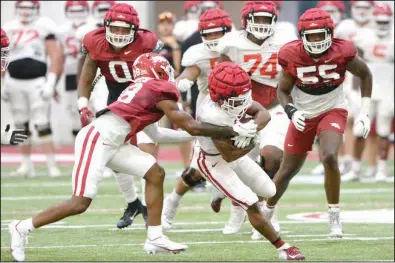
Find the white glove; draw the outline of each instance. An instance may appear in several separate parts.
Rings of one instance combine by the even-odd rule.
[[[369,136],[371,126],[371,122],[367,114],[359,114],[354,123],[353,130],[353,132],[354,136],[359,137],[367,138],[368,134]]]
[[[56,73],[52,72],[49,72],[47,76],[47,80],[45,84],[42,87],[40,91],[40,94],[43,99],[46,100],[50,99],[53,95],[55,90],[56,80]]]
[[[182,79],[177,82],[177,89],[181,92],[185,92],[189,90],[192,86],[194,82],[189,80],[186,78]]]
[[[1,131],[1,143],[3,144],[7,144],[16,145],[25,141],[28,137],[26,134],[26,131],[23,129],[19,129],[11,130],[9,124],[7,124],[6,129],[3,131]]]
[[[257,131],[257,127],[258,125],[253,121],[255,120],[250,120],[249,122],[245,123],[238,122],[232,126],[232,129],[236,132],[237,132],[239,136],[250,137],[254,137]]]
[[[237,148],[241,148],[241,149],[246,147],[250,144],[252,139],[253,139],[252,137],[236,136],[230,139],[235,141],[234,144]]]
[[[298,130],[302,132],[304,131],[306,125],[305,120],[306,119],[313,115],[309,112],[305,111],[301,111],[297,110],[293,115],[292,117],[292,121],[296,128]]]

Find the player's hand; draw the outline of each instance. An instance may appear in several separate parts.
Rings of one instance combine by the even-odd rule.
[[[232,126],[233,130],[240,136],[249,137],[254,137],[257,131],[257,129],[258,125],[253,121],[255,120],[250,120],[249,122],[245,123],[238,122]]]
[[[88,125],[93,121],[94,117],[93,113],[86,107],[85,107],[80,110],[80,118],[82,126],[83,127],[87,126]]]
[[[236,136],[230,139],[233,140],[234,140],[234,144],[236,147],[241,149],[246,147],[250,144],[252,139],[253,139],[252,137]]]
[[[182,79],[178,81],[176,87],[177,85],[177,89],[181,92],[185,92],[189,90],[192,86],[194,82],[187,79],[188,78],[183,78],[185,79]]]
[[[298,110],[294,112],[292,117],[292,121],[295,126],[297,130],[303,132],[305,128],[306,124],[305,122],[306,118],[308,118],[312,115],[310,112],[304,111],[300,111]]]
[[[48,100],[53,97],[54,93],[54,86],[49,83],[45,83],[41,88],[40,91],[40,95],[44,100]]]
[[[1,143],[3,144],[7,144],[16,145],[25,141],[28,137],[25,130],[23,129],[17,129],[11,130],[9,125],[8,123],[5,130],[1,132]]]
[[[354,136],[359,137],[367,138],[370,132],[371,124],[370,118],[365,114],[359,114],[354,123],[353,130],[353,132]]]

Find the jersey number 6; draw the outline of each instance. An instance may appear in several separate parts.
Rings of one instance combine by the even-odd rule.
[[[297,68],[297,77],[301,80],[303,84],[314,84],[319,82],[321,80],[316,76],[307,76],[309,77],[304,76],[306,72],[307,73],[316,73],[317,71],[317,67],[315,66],[310,66],[308,67],[301,67]],[[332,80],[336,80],[340,78],[340,76],[338,73],[334,72],[327,74],[326,71],[331,70],[337,68],[337,65],[322,65],[318,66],[318,72],[320,77],[325,80],[322,82],[328,82]]]

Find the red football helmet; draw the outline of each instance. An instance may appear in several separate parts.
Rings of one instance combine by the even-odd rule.
[[[162,56],[155,53],[146,53],[141,55],[137,58],[133,64],[132,69],[134,78],[136,81],[140,78],[152,78],[166,80],[173,83],[175,82],[174,77],[174,71],[167,59]]]
[[[65,17],[72,21],[75,26],[78,26],[85,22],[85,21],[89,14],[89,6],[88,1],[66,1],[65,6]]]
[[[106,28],[106,37],[107,41],[115,47],[121,48],[129,44],[134,41],[135,34],[139,26],[139,19],[137,11],[130,5],[122,3],[116,4],[109,9],[105,16],[104,21],[104,25]],[[117,27],[120,28],[126,28],[130,30],[127,34],[123,34],[113,33],[112,29]]]
[[[374,18],[376,23],[377,35],[381,37],[387,36],[390,32],[391,30],[391,26],[393,18],[393,13],[389,5],[385,3],[379,3],[375,5],[374,13]]]
[[[16,14],[19,20],[23,23],[29,23],[33,21],[38,15],[39,13],[40,5],[39,1],[15,1],[15,6]]]
[[[258,39],[264,39],[273,34],[276,21],[278,16],[278,12],[273,2],[269,1],[245,1],[244,6],[242,10],[242,23],[247,32],[251,33],[253,35]],[[271,18],[271,22],[268,24],[256,23],[255,21],[259,17],[267,17]]]
[[[232,62],[228,61],[217,64],[210,73],[208,79],[208,86],[211,100],[217,103],[221,108],[223,110],[232,117],[241,118],[247,110],[252,105],[252,99],[251,90],[252,86],[250,78],[247,72],[243,70],[240,66]]]
[[[216,51],[216,48],[221,37],[216,39],[208,40],[206,38],[206,34],[217,32],[223,32],[224,34],[231,31],[232,27],[232,21],[228,13],[221,9],[217,8],[213,8],[206,11],[202,14],[199,20],[198,29],[201,35],[203,43],[206,48],[211,51]]]
[[[190,20],[194,19],[198,19],[199,7],[199,5],[200,1],[184,1],[184,14],[185,14],[187,19]]]
[[[9,57],[10,47],[9,48],[10,43],[8,38],[4,30],[1,27],[1,71],[5,71],[8,65],[9,61]]]
[[[92,5],[92,14],[93,18],[99,23],[103,23],[102,22],[106,14],[111,7],[116,4],[116,1],[94,1]]]
[[[335,25],[339,23],[343,18],[345,11],[345,6],[343,1],[324,1],[322,0],[318,2],[316,7],[321,9],[327,12],[331,15],[332,20],[333,20]]]
[[[328,13],[321,9],[317,8],[311,8],[304,12],[300,18],[298,24],[298,31],[301,38],[303,42],[305,50],[312,54],[320,54],[324,52],[331,46],[332,42],[334,25],[333,21]],[[325,38],[321,41],[308,41],[307,34],[316,34],[319,33],[325,33]]]
[[[366,23],[370,21],[372,17],[375,3],[375,2],[371,0],[369,1],[350,1],[351,9],[351,15],[354,20],[359,23]]]
[[[273,2],[276,7],[279,13],[280,9],[281,11],[282,5],[282,1],[280,0],[278,1],[270,1]]]

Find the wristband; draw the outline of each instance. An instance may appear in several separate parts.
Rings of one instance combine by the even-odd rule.
[[[78,100],[78,108],[80,112],[83,108],[88,107],[89,100],[85,97],[80,97]]]
[[[371,98],[369,97],[362,97],[361,102],[361,106],[360,113],[364,115],[369,115],[371,103]]]
[[[294,114],[297,110],[294,106],[294,105],[290,103],[284,106],[284,110],[290,120],[292,120],[293,113]]]

